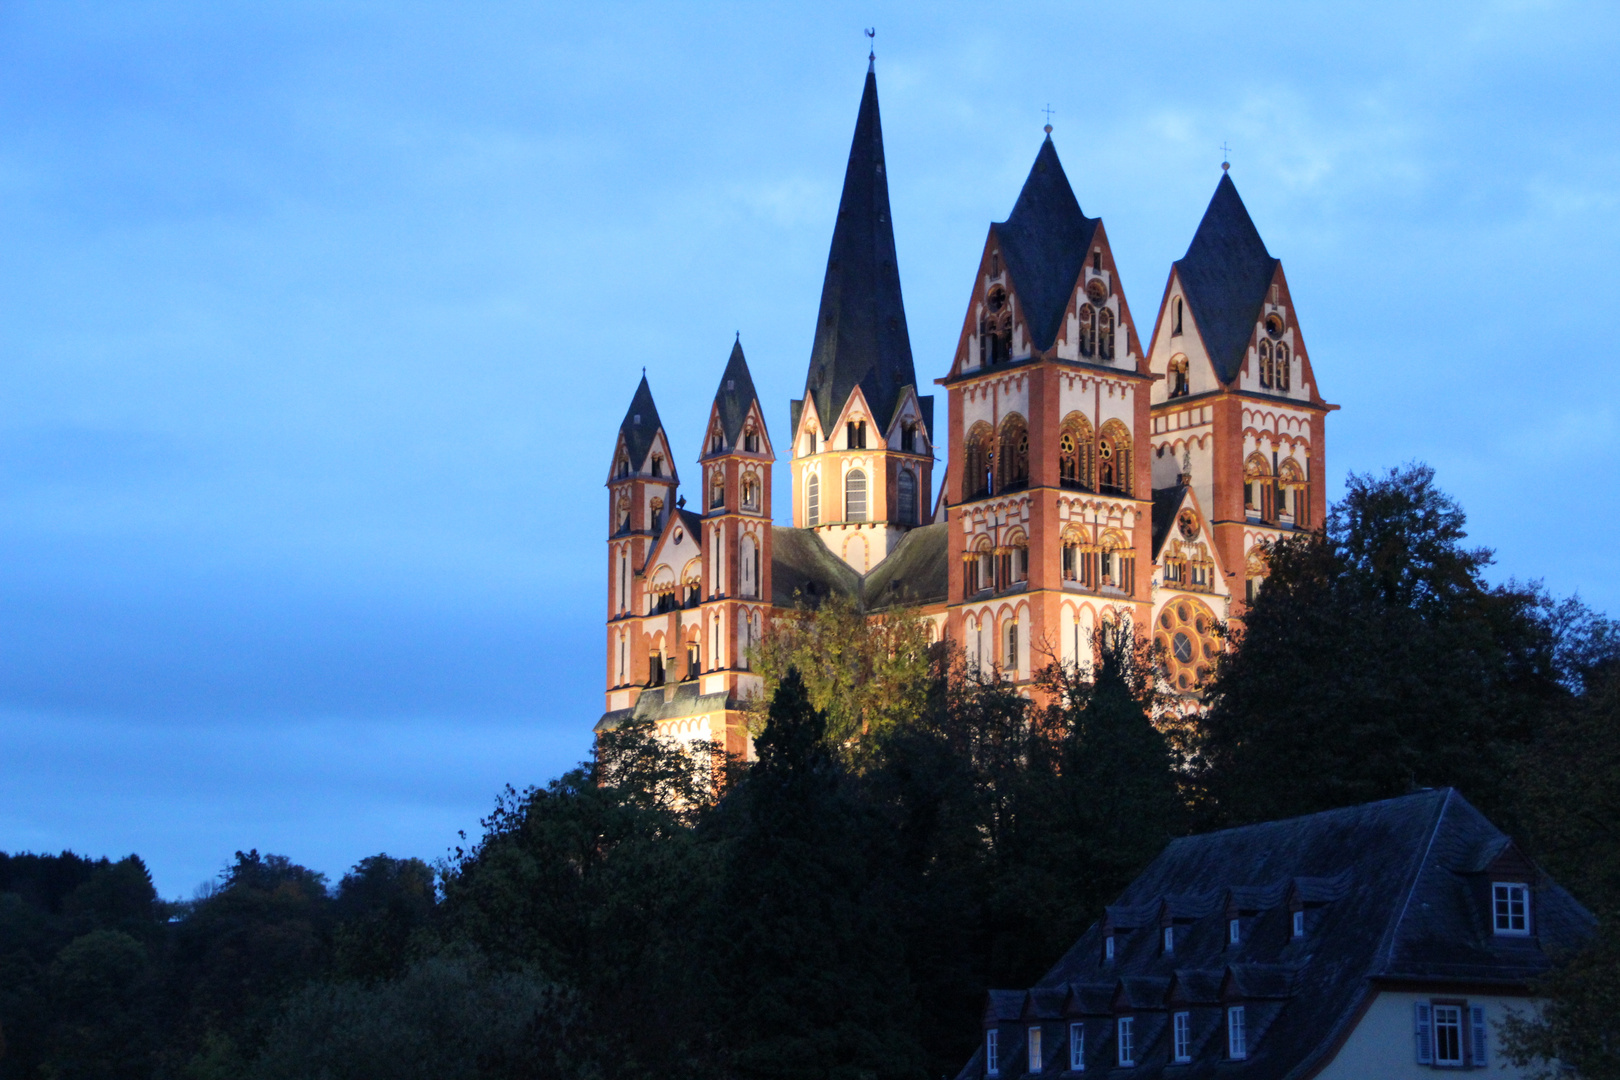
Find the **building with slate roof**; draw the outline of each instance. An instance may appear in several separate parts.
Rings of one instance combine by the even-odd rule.
[[[981,1080],[1101,1074],[1114,1078],[1395,1079],[1433,1076],[1438,1069],[1486,1069],[1493,1075],[1520,1075],[1496,1054],[1497,1026],[1510,1010],[1527,1008],[1531,985],[1561,952],[1577,947],[1596,926],[1590,913],[1521,854],[1515,844],[1451,788],[1177,840],[1161,853],[1034,988],[988,992],[980,1047],[957,1080]]]
[[[1141,336],[1126,300],[1103,221],[1082,212],[1049,129],[1007,220],[989,226],[955,353],[943,378],[949,413],[937,429],[933,394],[920,394],[903,303],[875,73],[868,65],[833,231],[802,398],[790,402],[786,451],[790,527],[773,525],[773,445],[740,341],[734,343],[715,395],[698,464],[698,506],[685,510],[667,438],[644,375],[618,434],[609,475],[609,587],[605,726],[654,715],[665,734],[714,740],[745,755],[744,700],[761,689],[748,657],[776,612],[841,594],[874,614],[902,607],[923,613],[935,634],[956,641],[970,662],[1029,688],[1048,661],[1089,666],[1098,627],[1126,623],[1162,644],[1171,680],[1191,707],[1220,647],[1216,623],[1240,614],[1265,573],[1264,544],[1293,530],[1320,527],[1325,413],[1279,262],[1268,253],[1229,176],[1224,173],[1185,256],[1173,264],[1153,331]],[[930,499],[940,449],[947,473],[937,498]]]

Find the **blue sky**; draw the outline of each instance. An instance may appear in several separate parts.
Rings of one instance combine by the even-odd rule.
[[[1284,261],[1323,394],[1344,408],[1328,420],[1329,479],[1421,458],[1469,511],[1474,539],[1499,551],[1498,570],[1620,612],[1620,583],[1584,548],[1616,521],[1615,255],[1620,249],[1620,13],[1600,3],[531,5],[50,3],[0,5],[0,848],[143,854],[165,895],[185,895],[244,847],[281,852],[334,875],[369,853],[438,857],[488,809],[500,785],[543,782],[583,755],[602,703],[603,483],[617,425],[643,365],[687,471],[734,333],[739,330],[776,437],[803,383],[824,262],[866,60],[862,27],[876,25],[879,81],[902,278],[919,375],[947,368],[987,224],[1006,215],[1036,151],[1049,102],[1058,149],[1085,211],[1104,217],[1137,318],[1149,320],[1231,150],[1233,175],[1272,252]]]

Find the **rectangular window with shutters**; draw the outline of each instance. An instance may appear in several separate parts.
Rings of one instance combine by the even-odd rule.
[[[1481,1006],[1471,1006],[1468,1010],[1470,1022],[1471,1046],[1471,1065],[1477,1069],[1487,1066],[1487,1035],[1485,1009]]]
[[[1042,1028],[1037,1025],[1033,1025],[1028,1028],[1027,1037],[1028,1071],[1033,1075],[1041,1072],[1043,1062],[1042,1043]]]
[[[1084,1025],[1079,1022],[1069,1024],[1068,1054],[1070,1071],[1077,1072],[1085,1071],[1085,1034]]]
[[[1191,1061],[1191,1046],[1190,1013],[1186,1011],[1180,1011],[1173,1014],[1173,1043],[1172,1050],[1174,1063],[1187,1063]]]
[[[1419,1064],[1433,1064],[1433,1031],[1432,1017],[1433,1007],[1429,1002],[1416,1002],[1414,1012],[1414,1036],[1416,1051],[1416,1059]]]

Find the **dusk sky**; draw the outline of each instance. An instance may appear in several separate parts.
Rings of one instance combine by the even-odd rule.
[[[279,852],[334,876],[373,852],[438,859],[489,810],[501,785],[543,783],[585,755],[603,704],[606,476],[618,423],[644,366],[690,489],[701,428],[736,331],[740,334],[778,447],[804,378],[825,261],[873,26],[893,213],[914,358],[925,381],[948,369],[988,223],[1006,217],[1039,146],[1048,103],[1057,148],[1085,212],[1104,217],[1130,305],[1146,326],[1219,178],[1222,154],[1272,254],[1283,261],[1322,394],[1343,407],[1326,422],[1329,496],[1354,472],[1425,460],[1469,512],[1472,541],[1497,549],[1496,579],[1532,579],[1620,614],[1620,578],[1586,549],[1615,525],[1620,223],[1620,7],[1600,3],[770,4],[7,3],[0,27],[0,849],[143,855],[164,896],[187,896],[242,849]]]

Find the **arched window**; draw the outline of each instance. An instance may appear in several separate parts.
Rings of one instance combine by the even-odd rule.
[[[1091,304],[1087,303],[1081,305],[1078,312],[1079,322],[1079,337],[1078,346],[1081,357],[1089,358],[1095,356],[1096,346],[1096,312]]]
[[[628,494],[621,492],[616,509],[616,532],[623,532],[629,530],[630,522],[631,503]]]
[[[1274,376],[1272,347],[1270,341],[1262,340],[1258,345],[1259,368],[1259,382],[1262,387],[1269,388],[1274,385]]]
[[[918,518],[916,477],[910,469],[901,469],[898,476],[897,485],[898,518],[901,523],[908,525],[915,524]]]
[[[1275,348],[1275,389],[1286,392],[1290,389],[1291,377],[1289,350],[1286,344],[1278,343]]]
[[[1298,464],[1292,459],[1287,459],[1281,463],[1278,474],[1278,514],[1288,514],[1292,503],[1292,517],[1295,525],[1304,525],[1306,520],[1301,511],[1306,508],[1306,487],[1303,473]]]
[[[755,453],[759,452],[759,437],[756,431],[751,428],[745,432],[744,439],[744,448],[746,452]]]
[[[1028,577],[1029,554],[1027,537],[1021,532],[1016,532],[1008,539],[1003,578],[1007,585],[1013,585],[1026,581]]]
[[[662,516],[664,505],[662,498],[652,498],[650,507],[649,531],[655,534],[661,533],[663,522]]]
[[[964,502],[982,498],[991,494],[993,489],[992,472],[994,457],[992,446],[992,430],[988,424],[981,421],[973,426],[964,440],[964,461],[961,498]]]
[[[757,511],[760,505],[760,482],[757,476],[751,474],[744,478],[742,486],[742,500],[744,508],[748,510]]]
[[[1245,510],[1267,521],[1273,520],[1275,513],[1275,485],[1269,464],[1261,453],[1254,453],[1245,461],[1244,476]]]
[[[724,477],[723,470],[717,467],[711,470],[710,495],[710,508],[716,508],[724,506]]]
[[[867,518],[867,477],[861,469],[853,469],[846,475],[845,486],[845,511],[844,520],[851,522],[865,522]]]
[[[651,475],[654,477],[663,477],[663,465],[664,463],[662,455],[654,454],[651,460]]]
[[[722,452],[724,448],[724,439],[722,431],[716,429],[712,434],[711,438],[710,449],[710,454],[718,454]]]
[[[628,458],[622,456],[617,463],[617,476],[620,478],[625,478],[629,476],[630,470],[630,464]]]
[[[1019,635],[1017,619],[1014,617],[1007,620],[1004,627],[1003,658],[1003,668],[1016,678],[1019,668]]]
[[[1022,417],[1015,413],[1007,416],[1002,423],[998,450],[999,472],[996,491],[1005,491],[1027,485],[1029,477],[1029,452],[1027,427]]]
[[[758,597],[759,569],[758,549],[753,538],[745,534],[739,543],[739,572],[741,580],[741,593],[744,597],[753,598]]]
[[[1113,312],[1106,308],[1101,308],[1098,312],[1097,346],[1099,359],[1109,361],[1115,358],[1115,322]]]
[[[1169,397],[1173,398],[1187,395],[1190,389],[1188,361],[1185,356],[1177,355],[1171,359],[1169,367]]]
[[[1132,449],[1129,431],[1121,421],[1114,419],[1104,425],[1098,443],[1098,485],[1100,490],[1127,495],[1131,495],[1132,483]]]
[[[1093,464],[1095,441],[1090,422],[1079,413],[1071,413],[1063,422],[1060,431],[1059,447],[1060,457],[1060,483],[1065,487],[1089,489],[1093,484]]]
[[[820,524],[819,476],[811,471],[807,476],[806,483],[806,520],[808,526],[816,526]]]
[[[1183,299],[1178,296],[1172,300],[1171,332],[1173,336],[1181,335],[1183,331]]]
[[[987,366],[1004,363],[1010,358],[1011,336],[1011,321],[1005,289],[995,285],[986,295],[985,314],[981,322],[980,333],[981,337],[980,352],[981,363]]]

